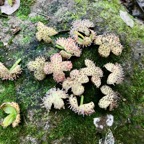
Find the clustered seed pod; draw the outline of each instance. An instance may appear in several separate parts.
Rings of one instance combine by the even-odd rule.
[[[66,38],[68,39],[64,38],[58,38],[56,41],[56,45],[59,49],[63,49],[60,51],[60,53],[63,58],[67,58],[68,59],[72,57],[70,56],[73,56],[80,57],[81,53],[81,49],[76,45],[75,41],[71,38]]]
[[[87,46],[91,45],[91,44],[95,38],[96,34],[93,30],[90,29],[94,27],[94,24],[88,20],[77,20],[73,22],[72,25],[70,32],[71,37],[75,39],[75,40],[78,44],[83,46]]]
[[[84,74],[79,71],[80,70],[75,69],[74,71],[73,69],[70,73],[70,77],[69,77],[64,81],[62,85],[63,89],[65,89],[67,92],[70,88],[71,90],[72,91],[74,95],[79,96],[82,94],[83,94],[84,90],[84,86],[82,84],[89,82],[89,80],[87,76],[87,75]]]
[[[122,82],[124,79],[124,74],[123,69],[121,65],[117,63],[116,64],[110,63],[105,64],[104,66],[107,70],[111,72],[112,73],[108,76],[107,80],[107,84],[118,84],[122,83]]]
[[[105,96],[100,99],[98,104],[100,108],[107,109],[109,107],[110,112],[111,111],[115,108],[118,107],[118,99],[119,101],[118,93],[114,92],[109,86],[105,85],[100,88],[101,91]]]
[[[69,97],[70,110],[71,108],[73,112],[74,110],[74,112],[79,114],[80,115],[84,115],[82,116],[86,115],[90,115],[95,112],[94,108],[95,106],[93,102],[88,102],[90,103],[78,105],[78,103],[77,98],[72,95]]]
[[[44,98],[43,96],[42,103],[43,101],[42,106],[44,107],[48,110],[46,111],[50,111],[52,106],[53,104],[55,109],[60,109],[65,108],[63,99],[69,98],[68,97],[68,96],[65,91],[59,89],[53,88],[51,88],[46,94]]]
[[[91,76],[91,81],[97,86],[95,87],[99,87],[101,84],[101,77],[103,77],[103,71],[98,67],[96,67],[96,66],[93,61],[92,61],[88,59],[85,60],[85,64],[87,67],[86,68],[82,68],[80,71],[88,76]]]
[[[73,56],[80,57],[82,52],[81,46],[86,47],[90,45],[94,42],[97,45],[99,45],[98,52],[102,57],[108,57],[112,51],[112,53],[117,56],[121,55],[123,48],[118,37],[114,34],[106,34],[97,36],[93,30],[94,26],[93,22],[86,20],[77,20],[72,23],[72,26],[70,32],[70,37],[66,38],[59,38],[54,42],[52,42],[51,36],[57,35],[57,31],[50,27],[46,27],[43,23],[39,22],[37,26],[38,31],[36,34],[36,36],[39,41],[43,40],[48,43],[51,42],[56,44],[55,46],[60,49],[60,52],[55,54],[50,57],[50,62],[46,62],[44,58],[43,63],[40,62],[38,57],[35,61],[29,62],[28,67],[30,71],[34,71],[34,74],[37,79],[42,80],[48,74],[53,74],[53,79],[58,83],[62,82],[62,87],[64,90],[53,88],[49,90],[46,94],[46,96],[42,99],[44,108],[45,107],[49,112],[53,103],[55,109],[59,109],[64,108],[64,103],[63,99],[69,98],[70,108],[76,113],[83,115],[89,115],[95,112],[94,109],[94,103],[90,102],[86,104],[83,104],[83,96],[80,96],[85,92],[84,84],[89,82],[90,77],[92,82],[98,89],[101,85],[101,79],[104,75],[102,69],[95,65],[94,61],[85,58],[85,63],[86,67],[79,69],[80,70],[75,69],[70,72],[70,76],[66,78],[64,71],[70,71],[73,66],[71,61],[63,61],[63,59],[69,59]],[[100,108],[107,109],[109,106],[109,110],[112,110],[118,106],[118,93],[114,92],[109,86],[105,85],[100,88],[102,93],[105,95],[100,99],[98,104]],[[124,73],[122,68],[120,64],[116,63],[117,64],[108,63],[103,66],[107,69],[110,73],[107,79],[107,84],[118,84],[122,82],[124,78]],[[78,99],[81,97],[82,103],[78,104]],[[72,93],[70,97],[67,93],[69,92]]]
[[[118,56],[121,55],[123,48],[123,47],[120,42],[119,38],[114,34],[105,34],[103,35],[96,36],[94,43],[98,45],[100,45],[98,49],[99,54],[103,57],[108,57],[110,54],[111,51],[114,55]]]
[[[3,103],[0,107],[0,109],[2,109],[5,113],[10,114],[6,117],[5,118],[2,122],[1,125],[4,127],[6,127],[10,125],[11,123],[13,128],[14,127],[15,127],[19,125],[20,121],[20,110],[19,105],[15,102],[5,102],[7,103]]]
[[[60,82],[64,81],[65,77],[65,75],[63,71],[70,71],[72,69],[72,65],[71,61],[62,61],[62,58],[60,54],[58,53],[57,53],[50,57],[51,62],[46,62],[44,68],[45,75],[46,74],[52,74],[53,72],[53,77],[56,82]]]
[[[54,29],[50,27],[45,26],[42,22],[38,22],[37,27],[38,32],[36,33],[36,37],[38,40],[39,41],[43,40],[44,42],[48,43],[52,42],[52,41],[51,37],[57,34],[58,32]]]
[[[44,57],[38,57],[34,60],[36,61],[30,61],[27,65],[27,66],[29,70],[34,72],[34,75],[37,80],[43,80],[46,76],[45,72],[44,74],[44,69],[45,61],[46,61]]]
[[[3,63],[0,62],[0,78],[2,78],[2,80],[15,80],[22,72],[21,66],[17,64],[22,60],[20,59],[18,60],[17,60],[13,66],[9,69],[6,68]]]

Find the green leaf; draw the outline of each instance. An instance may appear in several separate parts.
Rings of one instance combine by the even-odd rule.
[[[17,115],[17,113],[14,107],[7,105],[2,108],[3,109],[5,113],[10,114]]]
[[[12,124],[12,122],[16,119],[16,115],[11,114],[7,116],[2,123],[2,126],[5,127],[10,126],[8,125]]]
[[[13,5],[13,1],[12,0],[8,0],[8,3],[11,7]]]

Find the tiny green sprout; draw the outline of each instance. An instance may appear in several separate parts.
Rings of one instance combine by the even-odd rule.
[[[8,4],[12,7],[13,5],[13,0],[8,0]]]
[[[9,103],[11,102],[6,102],[8,103],[4,103],[0,106],[0,110],[1,109],[7,114],[9,115],[7,116],[6,116],[1,124],[4,128],[5,128],[12,124],[13,127],[17,126],[19,124],[20,120],[20,116],[19,111],[20,113],[19,107],[17,103],[13,102]]]

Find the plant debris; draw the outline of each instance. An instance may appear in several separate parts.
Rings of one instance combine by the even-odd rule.
[[[100,108],[107,109],[109,106],[109,110],[112,111],[113,109],[118,107],[118,99],[119,101],[118,93],[114,92],[109,86],[105,85],[103,85],[100,89],[101,91],[105,96],[100,99],[98,104]]]
[[[112,73],[108,76],[107,80],[107,84],[114,84],[112,85],[116,84],[119,84],[123,82],[124,78],[124,74],[123,69],[121,65],[117,63],[116,64],[110,63],[105,64],[104,66],[107,70],[111,72]]]
[[[21,71],[21,67],[22,66],[18,65],[21,60],[22,59],[18,59],[15,63],[10,69],[10,70],[6,68],[3,64],[3,63],[0,62],[0,78],[2,78],[2,80],[14,80],[19,76],[17,75],[21,74],[22,70]]]
[[[59,53],[55,53],[57,54],[52,55],[50,59],[52,61],[50,62],[46,62],[44,68],[45,75],[46,74],[53,74],[53,77],[54,79],[57,83],[62,82],[65,80],[65,73],[62,71],[70,71],[72,69],[72,65],[71,61],[62,61],[62,58],[60,54]]]
[[[81,49],[76,45],[75,41],[71,38],[66,38],[68,39],[64,38],[58,38],[56,41],[56,47],[63,50],[60,51],[60,53],[63,58],[67,58],[68,59],[72,57],[70,56],[73,56],[80,57],[81,53]]]
[[[144,1],[142,0],[121,0],[122,4],[127,8],[130,14],[136,18],[137,18],[142,21],[144,21]]]
[[[5,128],[11,124],[12,124],[12,128],[13,127],[19,126],[18,125],[20,122],[20,110],[19,105],[15,102],[5,102],[7,103],[3,103],[0,107],[0,109],[2,109],[6,114],[10,114],[6,117],[5,118],[1,124],[4,128]]]
[[[90,102],[86,104],[82,104],[84,103],[82,101],[80,105],[78,105],[78,103],[77,98],[72,95],[71,95],[69,99],[70,109],[76,113],[80,114],[78,115],[84,115],[82,116],[86,115],[90,115],[94,113],[95,112],[94,108],[95,106],[93,102]]]
[[[91,44],[95,38],[96,33],[90,28],[94,27],[94,25],[91,21],[87,20],[77,20],[73,22],[72,25],[70,32],[71,37],[75,39],[75,40],[78,44],[83,46],[87,46],[91,45]]]
[[[70,73],[70,77],[69,77],[64,81],[62,85],[63,89],[65,89],[67,92],[70,88],[71,90],[72,91],[74,95],[79,96],[84,93],[84,89],[85,90],[83,85],[81,84],[84,84],[90,81],[89,80],[89,79],[87,75],[83,73],[76,69],[72,70]]]
[[[9,15],[13,14],[17,9],[18,11],[18,9],[20,6],[20,0],[14,0],[16,1],[10,0],[12,1],[6,0],[5,1],[4,6],[3,4],[0,8],[1,8],[1,13],[3,13]]]
[[[134,22],[130,17],[128,13],[123,11],[120,11],[120,16],[121,18],[126,24],[132,28],[134,26]]]
[[[100,35],[96,36],[95,41],[94,39],[94,43],[97,45],[100,45],[98,49],[98,53],[103,57],[107,58],[110,54],[111,51],[114,55],[118,56],[121,55],[123,48],[123,46],[121,45],[119,37],[112,33],[110,33],[108,34]]]
[[[65,108],[64,105],[64,101],[62,100],[68,98],[68,96],[65,92],[65,91],[59,89],[53,88],[51,88],[46,94],[46,96],[42,99],[43,103],[42,106],[44,107],[49,111],[50,111],[53,104],[55,109],[60,109]]]
[[[45,72],[44,74],[44,69],[45,61],[46,61],[44,57],[38,57],[34,60],[36,61],[30,61],[27,65],[27,66],[30,71],[34,71],[34,75],[37,80],[43,80],[46,76]]]
[[[102,72],[101,68],[97,67],[94,63],[94,62],[88,59],[85,60],[85,64],[87,67],[86,68],[82,68],[80,71],[86,75],[89,76],[91,76],[91,80],[95,85],[97,88],[101,85],[101,77],[103,77],[103,70]]]
[[[38,32],[36,33],[36,37],[38,40],[39,41],[43,40],[44,42],[48,43],[52,42],[52,41],[51,37],[57,34],[58,32],[54,29],[52,27],[48,27],[43,24],[42,22],[38,22],[37,27]]]
[[[110,114],[105,115],[107,116],[98,117],[93,119],[93,122],[96,127],[96,128],[101,129],[103,129],[107,127],[111,127],[113,125],[114,121],[114,116]]]

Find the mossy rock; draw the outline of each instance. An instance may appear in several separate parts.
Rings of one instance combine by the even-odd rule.
[[[9,45],[4,46],[0,43],[0,61],[4,63],[8,68],[19,58],[23,59],[21,63],[23,70],[23,72],[19,79],[13,82],[5,81],[0,81],[0,99],[1,103],[9,101],[15,101],[19,103],[21,108],[21,116],[22,120],[20,126],[14,129],[10,127],[6,129],[0,128],[0,143],[5,144],[9,144],[22,143],[26,144],[31,143],[37,143],[48,144],[52,143],[81,144],[94,144],[98,143],[99,139],[104,136],[106,131],[99,132],[95,127],[93,123],[93,118],[101,116],[110,113],[114,115],[115,119],[114,125],[111,128],[117,143],[132,144],[139,144],[144,143],[143,137],[143,117],[144,95],[144,70],[142,70],[144,65],[143,56],[144,52],[142,49],[144,46],[144,26],[138,23],[134,18],[130,16],[135,22],[135,24],[133,28],[128,27],[122,20],[119,15],[120,10],[126,11],[124,7],[121,5],[119,0],[82,0],[54,1],[56,0],[48,1],[44,0],[36,3],[32,0],[22,1],[21,8],[14,15],[7,18],[3,18],[3,22],[0,22],[1,26],[4,30],[3,35],[0,31],[0,35],[5,38]],[[62,36],[67,37],[71,26],[71,22],[77,19],[89,19],[94,22],[95,26],[94,29],[99,35],[108,32],[112,32],[118,35],[124,48],[122,55],[118,57],[112,55],[106,59],[99,56],[97,50],[98,46],[92,45],[83,49],[82,57],[78,58],[73,57],[72,60],[74,67],[78,69],[84,66],[84,60],[87,58],[93,60],[97,65],[101,67],[108,62],[118,62],[123,65],[125,72],[125,82],[120,85],[112,87],[121,94],[123,100],[120,103],[118,108],[111,112],[100,109],[97,105],[98,101],[102,95],[99,90],[95,88],[95,86],[90,83],[85,85],[85,102],[94,101],[96,105],[95,109],[96,113],[88,117],[79,116],[68,109],[68,105],[66,105],[66,109],[61,111],[53,110],[48,114],[45,109],[42,109],[40,104],[42,103],[41,98],[45,95],[46,91],[55,86],[59,86],[54,81],[51,75],[46,77],[46,79],[42,81],[37,81],[31,72],[27,69],[26,65],[30,60],[34,60],[38,56],[44,56],[48,60],[51,54],[58,52],[54,45],[50,44],[46,44],[43,42],[38,42],[35,37],[36,29],[36,22],[41,21],[50,26],[54,26],[60,33],[56,37]],[[11,35],[11,28],[12,24],[17,25],[22,29],[17,35]],[[105,83],[105,79],[103,79],[103,84]],[[31,3],[33,5],[30,10]],[[1,112],[0,116],[4,116]]]

